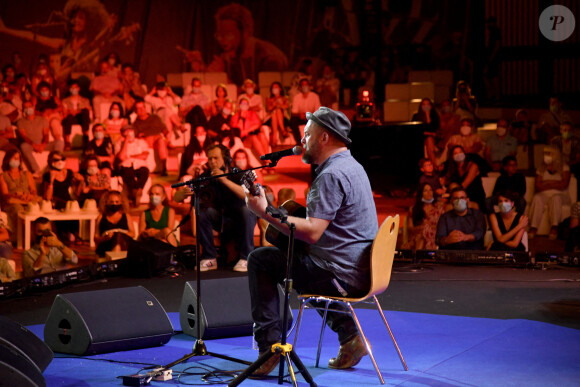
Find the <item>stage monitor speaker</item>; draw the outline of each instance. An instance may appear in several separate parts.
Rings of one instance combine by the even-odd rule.
[[[44,377],[36,365],[31,361],[29,357],[24,356],[23,353],[10,346],[0,345],[0,386],[13,387],[11,386],[26,387],[43,387],[47,385]]]
[[[78,355],[85,355],[149,347],[163,345],[169,341],[174,332],[170,321],[164,309],[153,295],[142,286],[101,290],[57,295],[51,309],[45,325],[44,336],[45,341],[53,351]]]
[[[200,313],[201,339],[209,339],[252,335],[253,320],[252,320],[248,276],[238,277],[215,279],[205,279],[201,281],[201,310],[197,312],[197,300],[196,281],[186,282],[180,308],[180,320],[182,331],[186,334],[197,338],[197,314]],[[279,286],[280,304],[280,316],[282,316],[284,298],[282,288]],[[292,322],[292,313],[288,307],[288,330]]]
[[[150,239],[143,241],[130,241],[127,253],[127,258],[125,264],[125,274],[132,277],[150,278],[171,265],[173,254],[175,247],[170,244],[164,242],[157,239]]]

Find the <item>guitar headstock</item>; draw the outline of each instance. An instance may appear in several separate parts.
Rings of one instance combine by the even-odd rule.
[[[259,196],[261,186],[259,183],[255,184],[254,183],[257,178],[257,174],[253,171],[248,171],[243,174],[241,178],[241,184],[254,196]]]

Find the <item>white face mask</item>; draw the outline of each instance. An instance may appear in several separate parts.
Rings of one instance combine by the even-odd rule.
[[[465,159],[465,153],[458,153],[453,156],[453,160],[458,163],[463,162]]]
[[[112,118],[119,118],[120,116],[120,111],[118,110],[111,110],[111,112],[110,113]]]
[[[19,168],[20,165],[20,161],[18,160],[10,160],[9,163],[10,168],[14,169]]]
[[[249,109],[249,105],[245,104],[241,104],[240,106],[240,110],[245,111],[247,111]]]
[[[93,176],[91,175],[95,175],[99,172],[99,168],[95,166],[92,166],[87,168],[87,174]]]
[[[553,160],[553,156],[549,155],[544,155],[544,163],[550,165],[548,164],[552,164]]]
[[[24,113],[26,116],[30,116],[34,115],[34,108],[30,107],[28,107],[24,109]]]
[[[232,113],[231,109],[227,108],[223,108],[222,111],[224,115],[228,116]]]
[[[471,126],[465,125],[460,127],[460,132],[463,136],[467,136],[471,134],[472,130]]]
[[[134,131],[128,131],[130,132],[126,132],[126,139],[131,142],[132,141],[135,139],[135,135]]]
[[[302,86],[301,89],[303,93],[308,93],[310,91],[310,87],[308,86]]]
[[[505,136],[507,132],[507,128],[503,127],[497,127],[496,132],[496,134],[500,137],[501,137]]]
[[[467,208],[467,201],[464,199],[456,199],[458,200],[453,200],[453,208],[458,212],[462,212],[466,210]]]
[[[199,87],[194,87],[193,86],[192,91],[195,94],[199,94],[201,92],[201,88]]]
[[[278,96],[280,93],[280,89],[278,88],[273,88],[272,90],[272,94],[276,96]]]
[[[162,200],[160,195],[150,195],[150,201],[152,205],[156,206],[160,204]]]
[[[65,167],[65,161],[58,161],[51,164],[54,169],[61,170]]]
[[[167,95],[167,91],[165,90],[159,90],[161,91],[157,91],[157,93],[158,97],[163,98]]]
[[[42,91],[41,90],[40,95],[42,98],[46,98],[50,97],[50,92],[48,91]]]
[[[434,200],[433,196],[431,199],[427,199],[423,198],[421,199],[423,203],[425,203],[429,204],[433,203]]]
[[[253,95],[254,91],[254,88],[253,87],[250,87],[246,88],[246,94],[251,95]]]
[[[502,213],[508,213],[512,208],[512,206],[510,202],[503,202],[498,204],[499,208]]]
[[[98,140],[102,140],[105,136],[104,132],[98,131],[100,132],[94,132],[94,138]]]
[[[75,96],[79,94],[79,89],[77,88],[71,88],[70,91],[71,95]]]
[[[204,143],[206,139],[206,135],[199,135],[201,136],[196,136],[196,138],[200,144],[203,144]]]

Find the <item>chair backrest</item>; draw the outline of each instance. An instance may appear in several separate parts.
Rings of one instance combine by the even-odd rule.
[[[371,278],[371,287],[368,296],[381,293],[388,287],[390,280],[399,227],[399,214],[394,217],[389,216],[381,225],[373,242],[371,250],[370,266]]]

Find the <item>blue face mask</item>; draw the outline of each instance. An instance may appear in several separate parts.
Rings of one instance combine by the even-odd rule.
[[[498,204],[499,208],[502,213],[507,213],[512,210],[512,206],[510,202],[503,202]]]
[[[467,208],[467,201],[464,199],[458,199],[453,201],[453,206],[454,210],[458,212],[462,212],[466,210]]]

